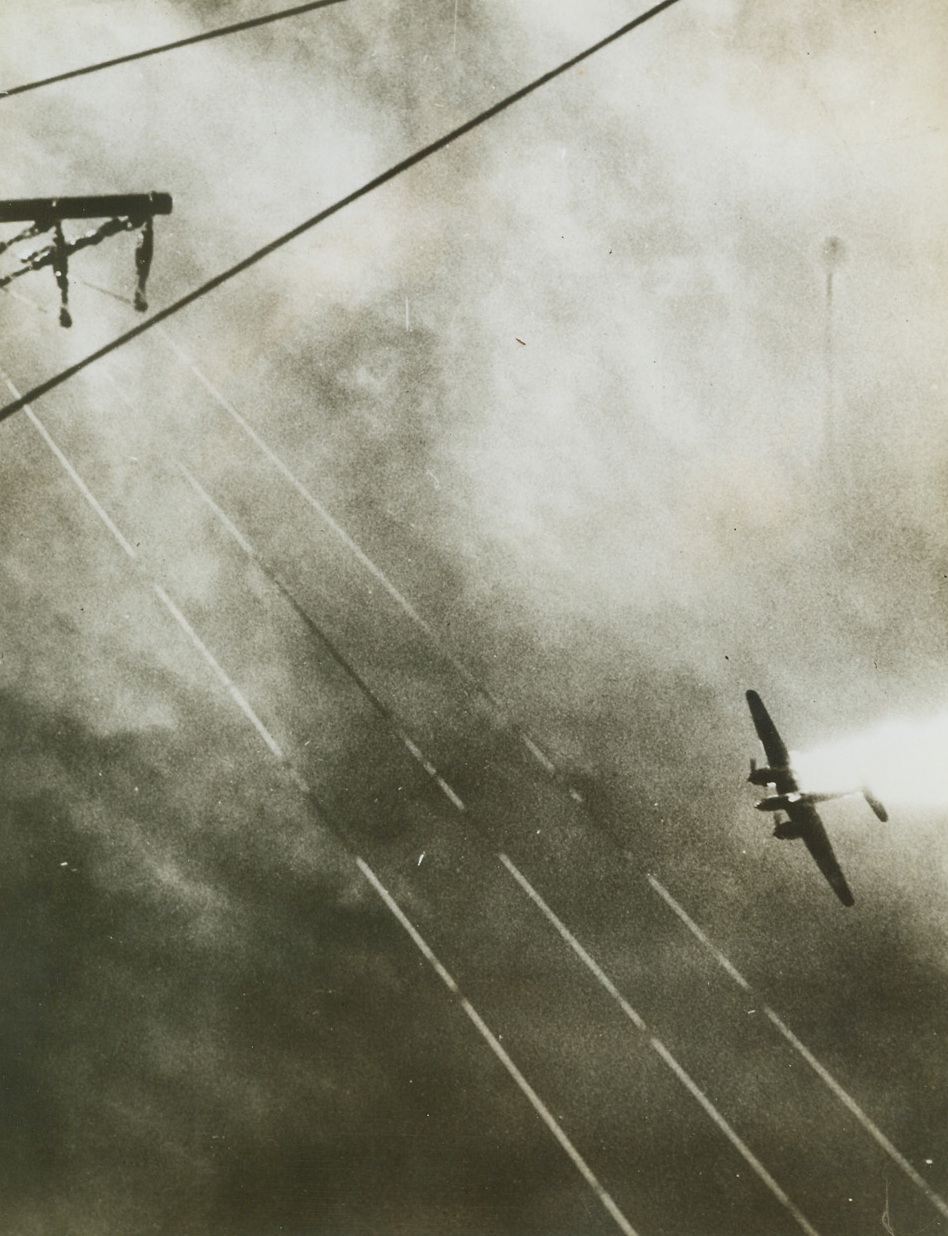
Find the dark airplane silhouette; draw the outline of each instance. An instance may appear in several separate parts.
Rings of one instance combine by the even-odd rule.
[[[776,813],[774,835],[780,839],[801,838],[822,873],[845,906],[854,905],[854,898],[837,861],[815,804],[855,793],[861,793],[877,817],[884,822],[888,819],[884,806],[867,790],[820,793],[801,792],[790,764],[789,753],[759,695],[754,690],[747,690],[746,696],[757,733],[767,758],[767,765],[759,768],[752,758],[748,782],[764,788],[772,786],[776,791],[756,804],[758,810]],[[781,812],[787,815],[786,821],[781,818]]]

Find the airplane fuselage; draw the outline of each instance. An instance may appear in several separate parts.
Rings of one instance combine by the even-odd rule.
[[[791,766],[789,752],[758,694],[748,689],[746,696],[756,731],[766,757],[766,766],[758,768],[752,758],[748,781],[763,788],[765,795],[756,805],[758,810],[774,815],[774,836],[783,839],[800,838],[822,873],[844,906],[853,906],[854,898],[836,859],[821,819],[815,805],[841,795],[834,793],[801,792]],[[880,819],[884,819],[884,808],[866,792],[867,801]]]

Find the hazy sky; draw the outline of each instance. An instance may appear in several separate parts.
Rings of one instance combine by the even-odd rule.
[[[447,537],[460,600],[480,615],[488,596],[507,633],[541,623],[546,647],[569,644],[590,617],[630,652],[639,627],[653,656],[718,674],[724,651],[779,680],[840,657],[827,687],[869,667],[852,625],[866,625],[884,688],[928,688],[941,608],[941,358],[944,156],[940,127],[944,23],[931,3],[894,15],[884,5],[800,6],[775,12],[741,4],[683,3],[214,296],[187,317],[216,376],[233,374],[237,392],[301,420],[315,399],[328,412],[317,450],[339,487],[330,507],[364,507],[367,486],[373,505],[406,520],[420,502],[439,544]],[[154,185],[175,193],[175,215],[161,221],[152,290],[157,303],[178,294],[628,17],[627,5],[542,5],[492,12],[451,3],[414,8],[349,4],[8,101],[7,195]],[[75,3],[23,17],[9,4],[8,73],[18,79],[166,39],[257,10],[237,5],[150,5],[131,24],[104,3]],[[40,348],[30,373],[50,371],[114,327],[77,287],[77,330]],[[825,243],[840,240],[829,318]],[[374,461],[351,449],[353,423]],[[655,623],[671,637],[657,650]]]
[[[944,130],[948,23],[935,0],[790,4],[686,0],[168,321],[167,332],[303,479],[443,641],[575,774],[627,803],[728,787],[705,830],[731,822],[734,785],[753,744],[742,691],[759,688],[793,748],[810,748],[899,719],[926,724],[948,712],[948,437],[944,425],[948,171]],[[175,983],[205,945],[234,976],[263,962],[234,952],[254,912],[203,840],[188,859],[195,819],[233,817],[233,862],[274,788],[250,757],[233,753],[240,722],[139,581],[159,577],[241,668],[240,685],[294,753],[311,731],[323,733],[319,770],[337,789],[360,765],[368,722],[327,688],[313,692],[301,638],[280,628],[261,578],[240,581],[272,618],[252,625],[234,587],[236,551],[176,468],[182,460],[315,601],[341,595],[334,631],[414,717],[434,698],[395,610],[374,609],[324,524],[285,510],[273,477],[156,329],[39,402],[35,409],[141,554],[138,569],[123,563],[22,416],[4,423],[2,689],[8,704],[5,741],[18,821],[35,820],[52,859],[63,837],[83,837],[97,885],[180,920]],[[166,304],[635,15],[627,3],[350,0],[304,16],[4,100],[4,197],[156,190],[173,193],[174,215],[157,220],[150,303]],[[0,79],[10,86],[261,13],[261,3],[82,0],[5,0],[0,18]],[[34,273],[0,301],[0,366],[23,391],[133,324],[132,309],[87,284],[132,295],[132,239],[122,236],[74,259],[71,332],[58,328],[53,275]],[[891,873],[891,847],[858,858],[888,905],[922,879],[945,892],[947,785]],[[266,871],[326,880],[346,921],[351,877],[296,845],[304,809],[286,802]],[[920,896],[907,913],[914,939],[948,933],[944,912]],[[227,993],[212,1011],[226,1058],[244,1031]],[[141,818],[124,814],[149,768],[155,797]],[[64,1087],[82,1030],[54,1058]],[[682,867],[701,867],[706,837],[692,854],[682,828]],[[34,874],[24,866],[18,895],[29,905]],[[926,762],[941,760],[938,722]],[[100,768],[116,798],[96,796]],[[233,1120],[256,1120],[249,1096]],[[39,1148],[26,1173],[44,1179]],[[918,754],[919,730],[897,740]]]

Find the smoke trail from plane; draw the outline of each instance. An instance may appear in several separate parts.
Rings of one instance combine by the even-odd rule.
[[[827,743],[808,752],[794,755],[794,765],[803,787],[816,790],[868,786],[889,806],[948,807],[948,711],[923,720],[895,719],[885,721],[861,733]]]

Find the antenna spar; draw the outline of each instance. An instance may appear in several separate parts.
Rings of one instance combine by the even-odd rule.
[[[168,193],[153,192],[144,194],[110,195],[23,199],[0,201],[0,223],[27,223],[26,227],[8,241],[0,241],[0,254],[15,245],[45,233],[51,233],[51,239],[39,248],[18,257],[19,267],[0,279],[0,290],[15,279],[47,266],[51,266],[60,292],[59,322],[64,328],[73,325],[68,306],[69,279],[68,260],[70,255],[120,232],[139,230],[135,253],[136,285],[133,304],[137,311],[144,312],[147,308],[145,289],[154,250],[153,220],[155,215],[166,215],[172,212],[172,198]],[[94,219],[105,218],[105,222],[72,240],[65,239],[62,224],[65,219]]]

